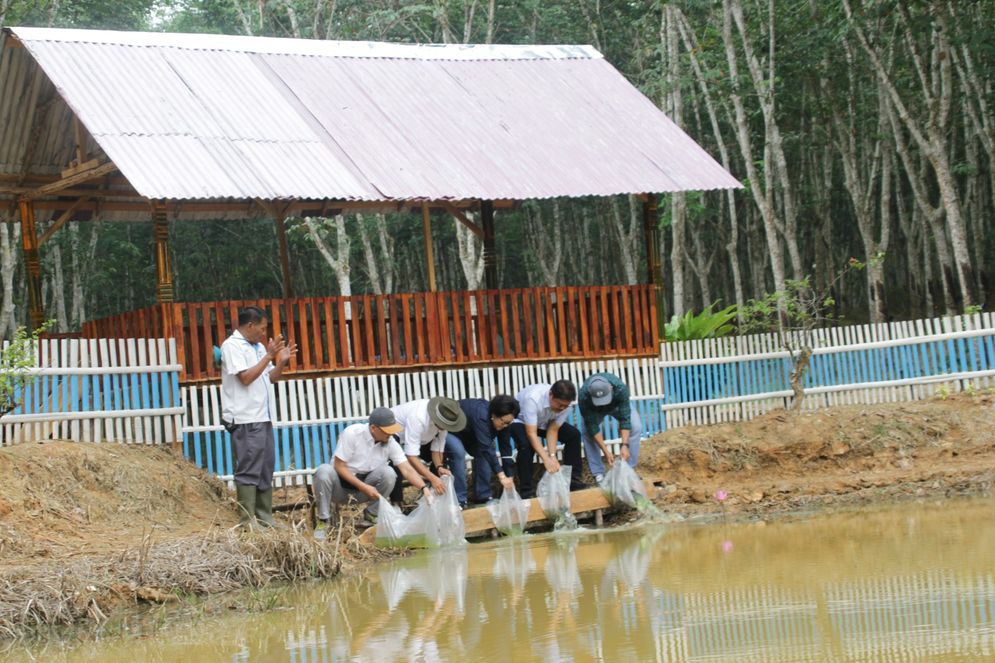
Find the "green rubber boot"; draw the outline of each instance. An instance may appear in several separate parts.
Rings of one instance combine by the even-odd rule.
[[[257,490],[255,501],[255,515],[257,523],[263,527],[274,527],[274,521],[272,511],[272,504],[273,490],[272,489],[265,491]]]
[[[240,518],[239,525],[245,528],[251,528],[255,520],[254,514],[257,509],[257,504],[258,496],[257,487],[236,483],[236,492]]]

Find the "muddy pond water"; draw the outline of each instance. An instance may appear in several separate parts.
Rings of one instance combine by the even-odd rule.
[[[995,500],[949,501],[783,519],[768,523],[686,523],[531,536],[432,552],[372,567],[364,576],[288,590],[277,597],[282,609],[246,614],[203,615],[144,634],[69,647],[51,643],[41,649],[7,653],[12,660],[135,662],[140,661],[325,663],[335,661],[948,661],[995,661]]]

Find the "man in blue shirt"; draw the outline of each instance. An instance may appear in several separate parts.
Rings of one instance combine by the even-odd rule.
[[[451,432],[446,436],[445,459],[453,475],[456,494],[461,506],[466,505],[468,498],[466,467],[466,455],[468,451],[474,459],[474,502],[483,503],[492,498],[491,479],[496,474],[504,489],[514,488],[514,463],[512,456],[509,426],[519,412],[519,404],[515,398],[501,394],[488,401],[477,398],[461,399],[458,404],[466,416],[466,425],[462,430]],[[494,442],[496,436],[501,457],[496,452]]]
[[[619,456],[632,467],[636,465],[642,433],[642,422],[637,409],[632,406],[628,388],[618,376],[607,372],[592,374],[582,385],[578,395],[578,404],[582,420],[582,432],[589,469],[598,483],[603,479],[606,463],[609,467],[614,463],[614,458],[605,441],[601,426],[606,415],[617,419],[621,441]]]

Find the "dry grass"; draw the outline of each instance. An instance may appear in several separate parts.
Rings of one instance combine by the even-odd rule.
[[[141,603],[167,603],[191,596],[200,596],[250,587],[257,588],[273,583],[332,577],[339,572],[342,562],[342,549],[314,541],[309,532],[274,530],[245,533],[223,528],[214,528],[205,534],[155,544],[151,535],[145,537],[141,545],[116,556],[90,556],[75,560],[69,564],[54,562],[17,567],[0,572],[0,638],[17,638],[49,626],[70,626],[85,622],[103,622],[114,609]]]

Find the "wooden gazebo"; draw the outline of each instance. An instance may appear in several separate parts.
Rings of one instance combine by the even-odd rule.
[[[654,193],[736,187],[740,184],[590,47],[419,45],[9,27],[0,37],[0,202],[17,209],[22,231],[32,323],[42,321],[39,247],[68,220],[150,220],[154,226],[157,305],[84,324],[83,335],[176,337],[189,380],[216,377],[209,349],[223,339],[241,302],[174,303],[168,227],[183,220],[273,218],[281,252],[285,297],[261,302],[276,324],[300,341],[301,350],[291,369],[313,372],[571,357],[637,356],[656,353],[662,280]],[[494,250],[494,210],[540,197],[640,194],[647,238],[647,285],[497,290]],[[346,211],[406,211],[423,215],[430,292],[379,296],[295,298],[283,221],[289,216],[325,216]],[[451,214],[480,236],[484,245],[485,291],[436,293],[429,223],[433,213]],[[53,222],[39,235],[35,217],[49,214]]]

